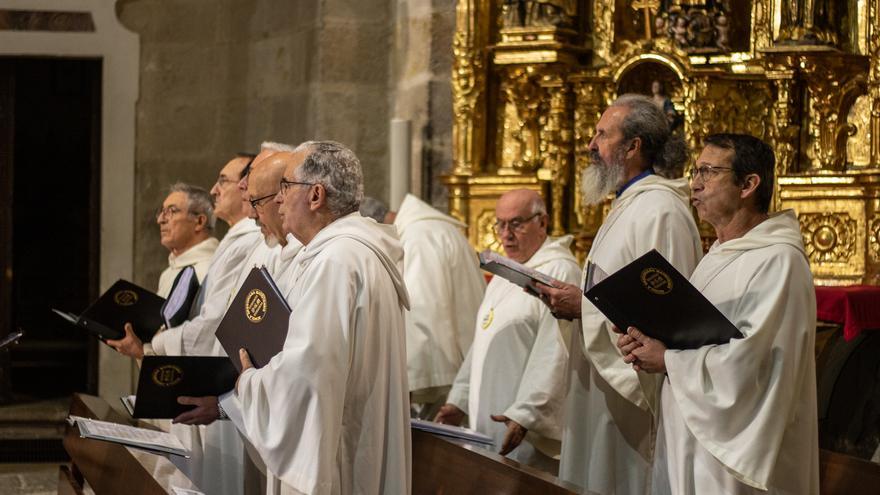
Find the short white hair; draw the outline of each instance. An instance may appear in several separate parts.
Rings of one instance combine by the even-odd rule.
[[[292,146],[287,144],[269,141],[265,141],[261,144],[260,151],[264,151],[268,150],[276,152],[292,152],[296,149]]]

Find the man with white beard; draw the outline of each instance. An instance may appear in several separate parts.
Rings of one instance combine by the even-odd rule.
[[[397,229],[404,252],[403,274],[410,298],[411,310],[405,314],[406,322],[407,363],[411,405],[414,415],[422,419],[432,420],[443,404],[473,339],[477,311],[486,286],[475,252],[462,232],[466,225],[442,213],[411,194],[407,194],[397,212],[389,211],[387,206],[372,198],[365,198],[360,209],[361,214],[372,218],[381,223],[392,223]]]
[[[238,181],[249,164],[249,158],[235,157],[224,166],[212,191],[215,201],[215,212],[218,218],[229,223],[230,228],[217,248],[204,282],[200,288],[198,300],[198,315],[179,326],[158,333],[149,344],[143,344],[134,333],[130,324],[125,325],[126,335],[123,339],[107,342],[121,353],[139,359],[146,354],[206,356],[216,355],[216,338],[214,334],[226,311],[228,299],[243,262],[249,253],[262,241],[259,229],[253,221],[247,217],[247,209],[237,188]],[[174,423],[170,429],[192,453],[192,458],[180,466],[195,484],[208,493],[240,493],[243,483],[243,446],[234,426],[226,422],[201,427]],[[178,399],[181,403],[195,405],[198,411],[218,410],[216,397],[212,402],[205,402],[204,398]]]
[[[585,204],[600,204],[612,191],[617,193],[607,217],[595,237],[584,270],[583,284],[589,288],[602,274],[611,274],[652,249],[656,249],[687,277],[702,255],[699,234],[688,204],[688,187],[685,179],[669,180],[654,174],[653,167],[669,169],[686,160],[685,147],[680,138],[671,134],[665,117],[649,98],[637,95],[624,95],[617,99],[601,116],[590,144],[592,164],[585,169],[582,184]],[[601,495],[636,495],[650,492],[650,475],[656,427],[657,395],[660,383],[657,377],[637,372],[622,362],[612,324],[584,297],[582,287],[558,282],[555,287],[539,286],[545,302],[557,317],[582,320],[575,328],[569,347],[569,388],[566,399],[560,471],[561,478]]]
[[[565,360],[560,335],[570,332],[570,322],[557,320],[540,300],[502,277],[495,276],[489,284],[478,311],[472,346],[459,371],[446,402],[436,417],[437,422],[459,425],[467,413],[470,427],[493,438],[500,454],[556,475],[559,465],[554,459],[559,453],[565,374]],[[507,191],[497,201],[495,230],[507,256],[517,262],[562,281],[576,284],[581,269],[570,250],[571,236],[551,238],[546,234],[549,220],[543,200],[538,192],[526,189]]]
[[[161,244],[169,250],[168,266],[160,275],[157,292],[159,296],[166,298],[172,289],[176,276],[187,266],[193,266],[197,279],[201,283],[204,279],[218,245],[218,240],[212,236],[215,223],[212,198],[204,189],[182,183],[176,183],[169,188],[169,193],[156,215],[156,221],[159,226]]]
[[[749,135],[721,134],[708,137],[691,176],[693,202],[701,219],[713,225],[718,238],[689,279],[743,334],[743,338],[690,350],[672,350],[633,327],[617,340],[625,361],[640,371],[665,375],[661,395],[661,410],[654,475],[654,493],[689,494],[819,494],[817,416],[814,350],[816,307],[813,282],[797,218],[792,209],[768,215],[774,187],[775,158],[769,145]]]
[[[409,494],[411,465],[403,313],[410,303],[399,268],[403,253],[393,228],[362,217],[357,210],[363,195],[363,177],[360,164],[353,152],[337,142],[306,142],[284,172],[277,197],[285,233],[290,233],[305,246],[294,259],[293,280],[287,296],[292,308],[287,337],[282,350],[260,369],[253,368],[244,349],[239,352],[243,370],[236,387],[246,435],[265,463],[269,474],[280,479],[280,493],[334,493]]]

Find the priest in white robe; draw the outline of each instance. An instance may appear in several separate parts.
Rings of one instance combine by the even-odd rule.
[[[157,294],[163,298],[167,297],[171,290],[176,277],[185,266],[193,266],[199,283],[203,281],[219,241],[212,235],[215,222],[213,203],[210,195],[204,189],[182,183],[172,185],[167,196],[157,214],[156,221],[159,227],[161,244],[169,250],[168,267],[161,273],[158,284]]]
[[[471,345],[477,313],[486,286],[476,253],[463,234],[466,225],[434,208],[411,194],[407,194],[396,212],[374,199],[371,203],[375,206],[370,216],[381,223],[392,223],[397,229],[404,252],[404,277],[410,298],[411,308],[406,314],[407,369],[411,404],[415,415],[423,419],[433,419],[444,402],[459,369]],[[366,214],[363,204],[360,213]]]
[[[674,350],[632,328],[617,340],[626,361],[636,368],[665,377],[661,394],[661,424],[658,435],[654,483],[655,493],[687,494],[819,494],[818,436],[814,349],[816,314],[814,286],[797,218],[792,210],[768,214],[773,192],[775,159],[769,145],[748,135],[722,134],[708,137],[692,174],[693,202],[701,219],[714,226],[718,239],[690,277],[691,282],[740,330],[744,337],[692,350]]]
[[[582,182],[582,192],[585,204],[600,204],[612,191],[617,193],[610,210],[594,239],[581,281],[589,287],[604,275],[611,274],[652,249],[656,249],[682,273],[689,277],[702,253],[699,234],[688,204],[689,189],[684,179],[667,179],[653,173],[653,168],[665,169],[674,168],[686,159],[684,143],[671,134],[663,113],[645,96],[623,95],[602,114],[590,144],[592,163],[585,170]],[[622,362],[611,323],[583,295],[583,287],[559,283],[556,288],[542,287],[546,303],[559,318],[580,319],[569,345],[568,378],[560,469],[560,478],[600,495],[639,495],[651,492],[650,479],[656,428],[657,394],[661,383],[657,377],[635,371]]]
[[[492,437],[500,453],[518,461],[557,474],[560,443],[565,364],[561,334],[570,332],[570,322],[557,320],[540,300],[503,278],[496,275],[489,284],[479,309],[471,348],[457,376],[449,395],[436,420],[443,423],[460,424],[467,413],[470,427]],[[507,192],[499,198],[496,208],[496,232],[508,257],[531,268],[568,283],[578,283],[580,268],[570,249],[572,237],[551,238],[546,234],[549,220],[543,200],[534,190],[519,189]]]
[[[240,354],[244,368],[236,388],[246,435],[265,462],[269,472],[281,480],[280,493],[333,493],[408,494],[410,490],[410,443],[403,313],[410,303],[399,267],[403,255],[394,227],[379,225],[357,213],[363,190],[363,177],[359,161],[351,151],[336,142],[305,142],[299,150],[308,152],[286,168],[278,197],[284,229],[304,245],[294,259],[293,277],[288,297],[293,310],[284,347],[264,368],[253,369],[244,351]]]
[[[232,288],[244,260],[262,239],[259,228],[246,214],[250,205],[244,202],[237,185],[250,162],[249,158],[236,157],[224,166],[212,191],[215,201],[215,215],[230,224],[230,228],[219,245],[199,292],[195,317],[179,326],[159,332],[149,344],[140,343],[130,325],[126,325],[126,337],[120,340],[107,342],[120,352],[139,359],[145,354],[210,356],[216,354],[215,331],[225,313]],[[234,426],[225,421],[207,427],[173,423],[170,429],[192,453],[192,458],[178,466],[206,493],[240,493],[243,485],[243,446]],[[215,397],[213,403],[207,407],[217,409]],[[206,408],[204,404],[198,403],[199,409]]]

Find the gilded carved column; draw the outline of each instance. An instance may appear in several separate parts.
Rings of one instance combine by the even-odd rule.
[[[489,32],[490,6],[488,0],[458,0],[456,8],[456,30],[453,40],[452,92],[453,96],[453,170],[446,180],[447,184],[450,188],[450,214],[464,222],[467,217],[467,183],[466,178],[478,172],[485,155],[485,102],[487,50]]]
[[[871,167],[877,167],[880,162],[880,0],[869,1],[869,24],[870,34],[868,38],[868,52],[870,56],[870,65],[868,75],[868,94],[871,100],[870,127],[871,140],[870,153]]]
[[[546,76],[542,82],[549,94],[549,110],[540,120],[540,151],[542,166],[538,171],[538,178],[550,182],[551,196],[551,235],[560,236],[566,232],[565,211],[565,192],[568,186],[572,159],[572,141],[571,90],[560,75]]]
[[[752,11],[752,25],[751,48],[753,53],[756,53],[771,46],[773,39],[773,4],[772,0],[754,0]]]

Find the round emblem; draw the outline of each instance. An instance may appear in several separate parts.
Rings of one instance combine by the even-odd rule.
[[[129,290],[121,290],[115,293],[114,298],[115,303],[120,306],[130,306],[136,303],[138,299],[137,293],[133,291]]]
[[[247,295],[245,299],[245,314],[248,320],[254,323],[260,323],[266,315],[268,309],[266,295],[260,289],[252,289]]]
[[[489,312],[486,314],[482,320],[481,325],[482,329],[487,329],[491,324],[494,318],[494,308],[490,308]]]
[[[155,369],[152,374],[152,379],[155,384],[162,387],[171,387],[181,382],[183,377],[183,371],[178,366],[172,365],[164,365]]]
[[[665,295],[670,293],[673,288],[673,283],[671,277],[664,272],[656,268],[646,268],[641,273],[641,281],[644,287],[649,291],[658,295]]]

